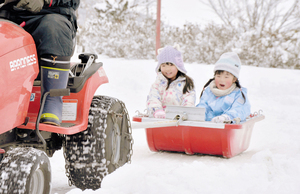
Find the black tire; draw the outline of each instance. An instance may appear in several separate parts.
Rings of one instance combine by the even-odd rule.
[[[95,190],[101,188],[101,182],[105,176],[112,172],[119,167],[122,166],[131,159],[132,149],[132,143],[131,130],[128,118],[128,114],[125,105],[120,101],[111,97],[101,96],[95,96],[90,107],[88,122],[88,126],[86,130],[77,134],[67,136],[63,145],[66,164],[67,175],[69,179],[70,185],[74,185],[82,190],[89,189]]]
[[[50,193],[51,187],[51,170],[49,158],[47,156],[43,151],[32,148],[23,148],[19,147],[8,151],[1,162],[0,169],[0,193],[3,194],[46,194]]]

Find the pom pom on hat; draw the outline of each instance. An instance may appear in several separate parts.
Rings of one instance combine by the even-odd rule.
[[[223,70],[229,72],[235,76],[237,78],[239,78],[239,75],[241,67],[241,62],[239,56],[234,52],[229,52],[222,54],[217,62],[215,63],[214,72],[218,70]]]
[[[187,73],[187,70],[185,69],[182,57],[180,50],[180,48],[178,44],[173,45],[175,46],[167,46],[163,48],[158,49],[158,54],[157,58],[158,60],[158,64],[156,68],[156,72],[159,72],[160,65],[168,62],[174,64],[177,68],[180,71],[185,74]]]

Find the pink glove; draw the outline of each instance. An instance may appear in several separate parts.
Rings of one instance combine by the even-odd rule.
[[[224,123],[224,121],[229,121],[230,119],[230,117],[228,115],[225,114],[212,118],[211,122],[218,123]]]
[[[166,114],[164,110],[159,109],[157,110],[153,113],[153,116],[156,118],[165,118],[166,116]]]

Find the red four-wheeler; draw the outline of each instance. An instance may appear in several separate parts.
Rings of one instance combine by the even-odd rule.
[[[1,160],[0,169],[0,193],[26,193],[35,194],[50,193],[51,187],[51,171],[49,157],[53,156],[54,152],[63,148],[65,160],[66,173],[70,184],[82,189],[100,189],[102,178],[131,160],[133,142],[131,132],[130,120],[124,103],[117,99],[105,96],[93,96],[100,85],[109,82],[101,63],[95,61],[97,56],[93,54],[80,54],[81,63],[71,66],[70,74],[67,89],[52,90],[41,97],[40,80],[35,80],[39,71],[35,42],[32,37],[21,27],[5,19],[0,19],[0,120],[0,156]],[[39,123],[40,117],[44,104],[47,95],[56,96],[63,96],[63,117],[61,127]]]

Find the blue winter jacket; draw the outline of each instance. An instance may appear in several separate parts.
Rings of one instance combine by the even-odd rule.
[[[205,107],[206,109],[206,116],[205,120],[207,121],[211,121],[211,119],[217,116],[224,114],[228,115],[231,119],[232,120],[235,118],[240,118],[242,122],[246,120],[246,119],[250,114],[251,113],[250,108],[251,108],[249,100],[247,96],[247,90],[246,88],[242,88],[242,90],[245,96],[246,100],[246,102],[244,99],[240,90],[240,88],[236,88],[234,91],[227,95],[219,97],[215,96],[212,92],[208,86],[203,93],[203,94],[197,107]]]

